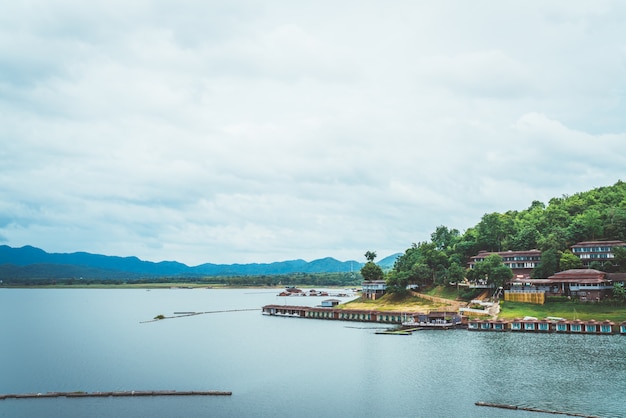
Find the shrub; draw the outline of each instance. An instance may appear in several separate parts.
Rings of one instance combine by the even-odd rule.
[[[547,296],[546,298],[546,302],[548,303],[553,302],[565,302],[572,301],[566,296]]]

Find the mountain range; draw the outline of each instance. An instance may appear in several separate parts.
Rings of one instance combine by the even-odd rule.
[[[0,278],[47,278],[51,279],[70,278],[114,279],[131,279],[169,277],[235,276],[268,275],[299,273],[329,273],[359,271],[364,264],[356,261],[340,261],[330,257],[320,259],[309,262],[300,259],[287,261],[267,263],[233,264],[217,264],[207,263],[196,266],[191,266],[175,261],[149,262],[132,257],[109,256],[84,252],[66,253],[49,253],[36,247],[26,246],[18,248],[2,245],[0,249]],[[383,269],[390,269],[401,253],[397,253],[383,259],[377,263]]]

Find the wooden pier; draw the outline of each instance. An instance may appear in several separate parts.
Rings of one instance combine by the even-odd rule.
[[[98,392],[84,392],[80,391],[74,392],[57,392],[35,393],[13,394],[0,394],[0,400],[11,399],[23,399],[46,398],[57,398],[61,397],[72,398],[103,397],[129,397],[162,396],[229,396],[233,393],[229,391],[171,391],[160,390],[156,391],[120,391]]]

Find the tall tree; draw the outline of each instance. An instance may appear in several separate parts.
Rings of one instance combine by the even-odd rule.
[[[382,269],[377,265],[371,261],[368,261],[361,269],[360,271],[365,281],[383,280],[384,275]]]
[[[572,269],[578,269],[583,268],[582,260],[570,251],[566,250],[567,251],[563,252],[560,258],[559,264],[562,271]]]
[[[372,251],[368,251],[364,254],[367,260],[366,264],[362,267],[360,271],[365,281],[383,280],[384,274],[380,266],[376,265],[373,261],[376,257],[376,252]]]
[[[618,268],[616,269],[620,272],[626,272],[626,247],[613,247],[612,252],[614,256],[613,260],[615,264],[617,264]]]
[[[373,262],[376,257],[377,257],[377,253],[374,251],[367,251],[364,256],[365,256],[366,260],[370,262]]]
[[[502,257],[496,254],[492,254],[484,259],[483,261],[479,262],[474,265],[474,277],[477,279],[486,279],[487,283],[492,285],[496,288],[502,286],[507,282],[512,279],[513,273],[510,268],[503,264],[503,260]]]
[[[495,212],[483,215],[483,216],[476,228],[478,233],[478,242],[488,251],[502,251],[502,243],[505,238],[507,233],[512,229],[512,220],[510,215],[503,215]]]

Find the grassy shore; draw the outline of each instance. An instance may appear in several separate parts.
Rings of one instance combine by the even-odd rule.
[[[427,300],[414,296],[399,297],[395,295],[386,295],[376,300],[371,300],[360,298],[345,303],[338,306],[339,309],[354,310],[390,311],[415,312],[425,312],[437,309],[437,305]]]
[[[583,320],[593,319],[598,321],[609,320],[618,323],[626,320],[626,305],[619,305],[608,303],[587,303],[570,301],[566,302],[549,302],[543,305],[502,301],[500,313],[498,317],[504,319],[522,318],[527,316],[539,318],[558,317],[572,320],[576,319]],[[441,303],[436,303],[411,295],[400,297],[393,295],[386,295],[375,301],[359,298],[338,307],[342,309],[355,309],[385,311],[424,312],[445,309],[448,305]],[[436,287],[425,292],[428,295],[447,299],[457,302],[461,299],[459,294],[455,288]]]
[[[600,321],[607,319],[617,323],[626,320],[626,306],[603,303],[560,302],[549,302],[543,305],[539,305],[524,303],[506,301],[501,303],[501,311],[499,317],[505,319],[522,318],[526,316],[535,317],[541,319],[549,316],[563,318],[571,320],[577,319],[582,320],[588,320],[592,319]]]

